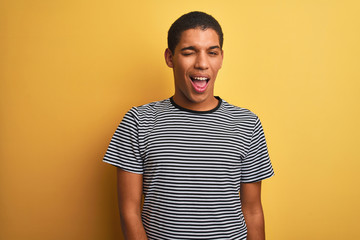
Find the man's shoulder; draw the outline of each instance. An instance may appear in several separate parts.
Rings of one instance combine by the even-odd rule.
[[[139,106],[133,107],[128,111],[137,114],[135,115],[150,116],[156,113],[156,112],[163,111],[169,108],[170,103],[170,99],[168,98],[166,99],[152,102],[145,104]]]
[[[222,111],[223,109],[224,114],[238,118],[239,117],[243,118],[247,118],[256,119],[257,117],[257,115],[253,112],[250,110],[246,108],[235,105],[232,104],[224,100],[222,100],[223,102],[223,106]]]
[[[170,102],[169,98],[166,99],[158,101],[156,101],[145,104],[135,107],[136,108],[140,111],[144,111],[153,110],[161,109],[168,106]]]

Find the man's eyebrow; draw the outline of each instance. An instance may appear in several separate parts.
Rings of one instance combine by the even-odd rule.
[[[190,47],[185,47],[180,50],[180,51],[191,50],[195,50],[195,47],[193,46],[188,46]]]
[[[188,46],[190,47],[185,47],[181,49],[180,50],[180,51],[191,50],[195,50],[197,49],[193,46]],[[221,48],[217,45],[215,46],[213,46],[209,47],[209,50],[215,49],[219,49]]]
[[[220,49],[220,47],[216,45],[217,46],[212,46],[209,48],[210,50],[215,49]]]

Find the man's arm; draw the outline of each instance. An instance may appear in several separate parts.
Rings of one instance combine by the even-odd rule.
[[[117,167],[118,203],[123,233],[126,240],[147,240],[147,236],[142,223],[141,216],[142,186],[143,188],[143,177],[141,174],[137,174],[124,171]]]
[[[242,204],[242,210],[245,220],[247,227],[248,233],[247,240],[265,240],[264,217],[261,201],[261,181],[253,183],[241,183],[240,197]]]

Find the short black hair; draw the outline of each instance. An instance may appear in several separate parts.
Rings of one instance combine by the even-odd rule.
[[[210,15],[206,13],[197,11],[193,11],[183,15],[174,22],[171,26],[168,32],[168,47],[173,54],[174,54],[175,49],[180,40],[182,32],[187,31],[185,30],[199,28],[202,30],[205,30],[209,28],[215,30],[218,35],[219,39],[220,48],[222,49],[223,43],[223,34],[222,29],[220,25],[216,19]]]

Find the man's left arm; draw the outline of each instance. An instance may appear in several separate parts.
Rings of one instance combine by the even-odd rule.
[[[242,210],[245,220],[247,227],[248,235],[246,240],[265,240],[264,216],[261,201],[261,181],[257,182],[251,183],[241,183],[240,192],[240,197],[242,205]]]

